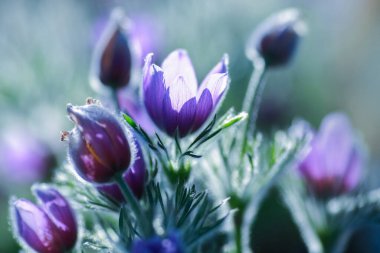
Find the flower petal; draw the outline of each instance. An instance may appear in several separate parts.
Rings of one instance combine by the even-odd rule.
[[[200,86],[200,90],[201,90],[205,89],[206,85],[208,82],[211,75],[216,74],[221,74],[228,73],[228,70],[229,58],[227,54],[224,54],[222,58],[207,75]]]
[[[196,112],[193,125],[192,132],[194,132],[198,130],[207,120],[213,110],[213,103],[212,96],[209,90],[208,89],[204,89],[199,99],[198,100],[196,108]]]
[[[171,136],[173,136],[178,126],[178,111],[174,110],[173,108],[171,99],[169,93],[169,89],[165,94],[164,98],[163,107],[163,119],[164,129],[167,134]]]
[[[182,137],[188,134],[192,127],[195,116],[196,110],[197,105],[195,96],[193,98],[187,101],[182,107],[180,111],[178,120],[179,128],[179,135]]]
[[[213,103],[214,108],[215,108],[226,90],[228,85],[229,79],[227,74],[213,74],[208,78],[208,82],[205,85],[204,89],[208,89],[210,92],[212,97]],[[197,95],[201,95],[203,92],[203,90],[199,90]]]
[[[348,166],[346,170],[348,172],[346,172],[343,184],[345,192],[346,191],[350,191],[354,189],[359,183],[360,181],[363,162],[361,155],[357,149],[354,149],[351,154],[350,161]]]
[[[195,73],[190,59],[186,51],[182,49],[179,49],[174,51],[164,60],[162,64],[162,68],[165,74],[166,87],[170,87],[175,84],[175,81],[178,76],[182,76],[190,92],[190,96],[195,96],[197,91],[197,86],[198,86]]]
[[[166,91],[165,86],[165,82],[162,70],[157,66],[153,64],[149,67],[147,66],[148,69],[145,69],[146,74],[144,76],[144,95],[143,97],[145,106],[150,116],[155,123],[162,129],[163,124],[162,111],[162,105]]]
[[[340,113],[332,113],[325,117],[321,125],[319,133],[317,137],[318,141],[315,148],[320,152],[323,152],[324,158],[325,166],[322,167],[326,169],[325,173],[330,177],[342,177],[345,173],[348,165],[350,161],[350,157],[354,146],[353,139],[353,134],[352,130],[351,125],[348,119],[344,114]]]

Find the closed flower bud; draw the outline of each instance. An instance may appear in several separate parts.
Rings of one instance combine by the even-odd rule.
[[[67,107],[67,111],[70,118],[75,124],[74,129],[68,134],[69,148],[69,157],[75,169],[82,178],[90,182],[99,183],[105,183],[111,181],[116,174],[121,173],[127,169],[130,165],[132,157],[132,153],[126,130],[116,117],[102,106],[95,104],[90,104],[82,106],[73,106],[69,104]]]
[[[112,15],[108,25],[103,34],[96,48],[94,53],[92,65],[91,82],[95,89],[99,89],[99,86],[104,85],[116,89],[126,86],[130,81],[132,61],[132,57],[125,26],[126,19],[120,10],[115,10]]]
[[[266,64],[269,67],[281,66],[287,64],[293,56],[297,48],[300,37],[305,33],[306,27],[304,23],[300,18],[300,14],[298,10],[294,9],[287,9],[271,16],[259,25],[250,38],[247,47],[247,54],[249,58],[254,59],[259,56],[263,58]]]
[[[146,240],[140,240],[135,242],[132,248],[132,249],[131,253],[184,253],[183,247],[179,238],[177,234],[172,233],[168,236],[163,238],[157,236]]]
[[[37,190],[37,195],[41,201],[41,206],[38,206],[26,199],[20,199],[13,202],[12,209],[14,231],[25,245],[40,253],[61,253],[66,252],[74,248],[77,238],[77,224],[73,213],[67,201],[56,191],[52,189],[41,191]]]
[[[185,50],[176,50],[169,55],[164,61],[161,68],[152,63],[152,54],[147,56],[144,68],[143,79],[143,93],[144,103],[150,116],[156,125],[170,136],[173,136],[177,130],[181,138],[196,131],[204,124],[217,107],[227,88],[229,81],[227,68],[228,60],[226,56],[212,69],[198,88],[198,84],[190,58]]]
[[[319,131],[312,140],[311,145],[311,149],[304,160],[300,163],[299,170],[306,181],[308,186],[315,195],[322,198],[329,197],[349,192],[355,189],[359,183],[362,171],[362,156],[358,146],[355,142],[353,130],[348,119],[344,114],[338,113],[332,113],[325,117],[320,127]]]
[[[66,250],[73,248],[76,242],[77,238],[77,225],[75,217],[70,205],[67,201],[57,190],[50,188],[35,188],[34,191],[36,196],[41,203],[42,208],[47,215],[54,224],[57,230],[61,240],[62,244]]]
[[[136,198],[140,199],[142,196],[144,191],[145,185],[146,166],[143,158],[143,154],[139,145],[137,142],[135,142],[137,151],[136,157],[133,164],[124,174],[123,177],[125,181],[128,185],[134,194]],[[125,200],[121,191],[118,185],[114,183],[111,184],[98,186],[97,189],[103,194],[104,194],[112,199],[117,202],[120,203],[124,202]]]

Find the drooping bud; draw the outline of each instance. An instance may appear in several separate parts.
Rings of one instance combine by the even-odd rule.
[[[134,194],[136,198],[140,199],[143,194],[145,186],[145,182],[146,168],[141,148],[137,141],[135,142],[136,146],[137,152],[135,160],[133,164],[124,174],[123,177],[125,181],[128,185]],[[107,185],[102,185],[97,187],[98,190],[118,203],[124,202],[125,200],[121,191],[118,185],[114,183]]]
[[[317,197],[325,198],[349,192],[353,190],[358,186],[362,172],[363,158],[359,148],[355,140],[354,132],[348,119],[344,114],[338,113],[333,113],[326,116],[323,121],[318,132],[314,137],[311,143],[311,150],[299,166],[299,171],[306,181],[308,186]]]
[[[81,177],[90,182],[99,183],[108,183],[116,174],[121,173],[129,167],[132,159],[132,153],[126,130],[114,115],[102,106],[97,104],[90,104],[82,106],[73,106],[69,104],[67,108],[68,115],[75,125],[68,138],[69,146],[69,157],[76,170]]]
[[[101,38],[98,43],[94,52],[92,65],[91,82],[95,89],[99,89],[99,86],[104,85],[116,89],[126,86],[130,80],[132,64],[132,58],[126,28],[126,18],[120,9],[116,9],[112,14],[109,22]]]
[[[132,249],[131,253],[184,253],[183,247],[181,242],[177,234],[171,233],[173,234],[170,234],[166,237],[160,237],[156,236],[152,238],[145,240],[140,240],[135,242],[132,248]]]
[[[12,207],[13,228],[18,237],[23,241],[25,246],[27,246],[40,253],[60,253],[69,251],[74,248],[77,238],[77,223],[73,212],[67,200],[57,191],[53,189],[49,189],[45,190],[36,190],[37,197],[41,200],[41,204],[39,207],[27,199],[20,199],[13,202]]]
[[[66,250],[73,248],[76,242],[77,238],[77,224],[75,216],[69,204],[65,198],[56,190],[51,188],[35,188],[34,191],[36,196],[41,203],[41,207],[51,220],[54,224],[58,231],[62,244]]]
[[[251,36],[247,45],[247,57],[253,60],[258,57],[262,57],[268,67],[282,66],[288,63],[293,56],[297,48],[301,36],[306,32],[306,24],[301,20],[299,11],[296,9],[286,9],[269,17],[261,23]]]

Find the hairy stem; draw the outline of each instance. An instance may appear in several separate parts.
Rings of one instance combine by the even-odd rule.
[[[121,174],[120,174],[114,178],[116,182],[120,188],[123,195],[127,202],[127,203],[131,208],[139,224],[141,224],[142,230],[143,235],[148,236],[152,234],[153,228],[151,224],[148,221],[142,210],[138,201],[133,194],[133,193]]]
[[[246,150],[246,146],[248,141],[248,133],[253,133],[255,130],[255,123],[257,116],[262,95],[265,85],[264,79],[265,73],[265,66],[264,61],[260,58],[253,61],[253,65],[254,69],[247,89],[246,95],[243,102],[243,111],[248,112],[248,118],[245,123],[241,141],[242,141],[241,157],[243,157]]]

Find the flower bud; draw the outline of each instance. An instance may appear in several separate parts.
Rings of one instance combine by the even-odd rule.
[[[92,67],[91,81],[97,90],[100,83],[111,88],[116,89],[124,87],[129,83],[131,74],[132,58],[128,38],[125,27],[126,19],[123,13],[119,10],[115,10],[112,14],[109,22],[94,52]]]
[[[177,234],[172,233],[166,237],[162,238],[157,236],[146,240],[140,240],[135,242],[132,248],[132,249],[131,253],[182,253],[184,252],[182,244]]]
[[[311,143],[311,150],[299,166],[299,171],[306,181],[308,186],[317,197],[325,198],[349,192],[358,186],[362,172],[362,161],[363,159],[358,146],[355,141],[353,130],[348,119],[344,114],[338,113],[332,113],[325,117],[321,124],[319,132],[315,135]]]
[[[142,196],[144,191],[145,185],[146,166],[143,158],[143,154],[139,145],[137,142],[135,142],[137,150],[136,158],[133,164],[124,174],[123,177],[125,181],[128,185],[134,194],[136,198],[140,199]],[[107,185],[102,185],[97,187],[98,190],[118,203],[124,202],[125,200],[121,191],[118,185],[114,183]]]
[[[74,129],[68,134],[69,148],[69,157],[76,170],[81,177],[89,182],[100,183],[105,183],[111,181],[116,174],[121,173],[129,167],[132,157],[131,147],[126,134],[126,129],[121,124],[115,116],[103,107],[97,104],[90,104],[82,106],[73,106],[69,104],[67,107],[67,111],[70,118],[75,124]]]
[[[14,231],[17,232],[18,236],[25,245],[40,253],[59,253],[66,252],[74,248],[77,238],[77,224],[73,213],[68,203],[62,195],[55,190],[51,189],[45,190],[36,190],[37,197],[41,200],[41,206],[36,205],[30,201],[25,199],[21,199],[14,201],[12,206],[13,224]]]
[[[293,56],[297,48],[300,37],[305,33],[306,27],[304,23],[300,18],[300,14],[298,10],[294,9],[287,9],[273,15],[268,18],[258,26],[258,27],[252,34],[247,46],[247,55],[252,60],[260,56],[264,59],[266,66],[270,67],[281,66],[287,64]]]
[[[62,244],[66,250],[73,248],[76,242],[77,236],[77,225],[75,217],[73,212],[69,204],[65,198],[57,191],[55,189],[49,188],[44,189],[40,188],[36,188],[34,191],[36,196],[41,203],[42,208],[56,227],[60,237]]]

